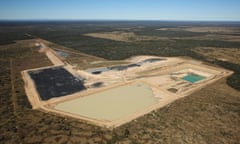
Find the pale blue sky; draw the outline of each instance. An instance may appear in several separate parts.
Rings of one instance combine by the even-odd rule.
[[[199,20],[222,21],[240,21],[240,0],[0,0],[0,20],[69,20],[136,20]]]

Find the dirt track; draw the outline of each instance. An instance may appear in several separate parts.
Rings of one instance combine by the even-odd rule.
[[[13,66],[13,60],[14,59],[10,58],[10,67],[11,75],[10,73],[11,77],[11,94],[12,98],[10,99],[12,99],[13,113],[14,116],[17,120],[18,118],[18,116],[17,111],[19,110],[18,107],[16,93],[15,87],[14,82],[15,84],[15,78]],[[16,120],[14,128],[15,127],[16,129],[17,137],[18,141],[20,138],[18,122]]]

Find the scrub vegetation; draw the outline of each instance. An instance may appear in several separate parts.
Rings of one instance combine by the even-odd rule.
[[[41,38],[88,54],[104,58],[110,60],[121,60],[136,55],[146,55],[169,56],[188,56],[203,61],[214,64],[217,63],[221,66],[226,67],[226,63],[229,63],[227,68],[236,72],[228,81],[230,85],[239,90],[238,86],[240,85],[239,80],[235,78],[240,75],[239,69],[234,66],[235,61],[240,61],[240,56],[228,60],[229,55],[216,57],[212,57],[211,55],[205,55],[198,51],[200,46],[202,48],[212,48],[214,52],[221,51],[222,48],[231,50],[240,48],[240,40],[237,42],[235,37],[233,42],[226,36],[226,38],[222,37],[219,40],[219,36],[226,35],[231,36],[236,36],[240,38],[240,23],[220,23],[213,23],[207,22],[203,23],[173,22],[148,22],[144,21],[136,22],[99,22],[101,21],[93,22],[84,21],[82,22],[36,22],[28,23],[24,22],[8,24],[4,23],[0,24],[3,29],[0,33],[3,42],[13,42],[17,39],[36,38]],[[103,38],[90,37],[91,33],[105,34]],[[121,33],[117,36],[121,38],[116,38],[112,35],[117,31]],[[106,39],[106,34],[110,34],[110,38]],[[130,38],[126,33],[131,33]],[[239,51],[237,51],[235,55],[239,55]],[[147,39],[143,39],[143,37],[147,37]],[[212,36],[209,38],[209,33]],[[210,50],[206,53],[211,53]],[[124,41],[126,38],[128,41]],[[9,32],[6,36],[5,34]],[[124,33],[126,34],[124,38]]]
[[[0,22],[0,102],[1,106],[0,110],[1,114],[0,125],[0,143],[108,143],[198,143],[238,143],[240,139],[239,132],[240,134],[240,67],[238,62],[240,61],[240,41],[236,41],[236,37],[240,36],[240,23],[206,23],[169,22],[91,22],[82,22]],[[38,53],[35,44],[36,38],[41,38],[49,41],[81,52],[111,60],[118,60],[127,58],[131,56],[138,55],[177,56],[185,56],[194,58],[216,66],[220,66],[231,70],[236,73],[226,79],[222,79],[207,87],[189,96],[179,100],[163,108],[146,115],[118,128],[111,130],[90,125],[84,122],[39,111],[32,110],[24,91],[24,84],[20,74],[22,70],[52,65],[44,54]],[[134,34],[137,37],[154,37],[154,39],[140,40],[136,38],[132,40],[129,38],[127,42],[123,41],[117,41],[113,39],[91,37],[85,35],[91,33],[100,33],[115,32],[117,31]],[[229,37],[224,38],[223,35],[234,36],[234,41],[229,40]],[[227,50],[236,52],[231,58]],[[213,31],[208,31],[207,27],[212,27]],[[218,53],[224,49],[226,53]],[[225,28],[223,31],[217,27]],[[200,49],[205,49],[204,53]],[[198,27],[204,27],[202,30]]]

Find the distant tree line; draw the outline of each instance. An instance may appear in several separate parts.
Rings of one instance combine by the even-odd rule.
[[[30,39],[35,37],[39,37],[47,40],[53,42],[63,45],[67,47],[79,50],[85,53],[105,58],[111,60],[118,60],[128,58],[132,56],[139,55],[173,56],[187,56],[210,63],[216,64],[228,69],[233,70],[235,73],[227,79],[227,83],[234,88],[240,90],[240,70],[239,65],[228,62],[218,61],[220,60],[209,61],[204,57],[194,52],[193,49],[197,47],[236,48],[240,48],[240,42],[232,42],[213,40],[204,40],[182,39],[175,39],[175,37],[182,37],[203,36],[210,33],[205,33],[181,31],[160,31],[155,29],[159,28],[155,22],[153,27],[149,26],[149,23],[143,23],[147,27],[140,29],[136,28],[137,24],[133,23],[129,25],[125,24],[119,25],[116,23],[107,24],[105,23],[97,24],[99,23],[90,24],[86,22],[81,24],[77,23],[66,23],[60,24],[50,23],[15,25],[11,27],[6,26],[0,29],[0,44],[7,44],[15,42],[13,40]],[[129,26],[130,30],[124,30],[127,31],[134,31],[137,35],[158,36],[168,37],[170,40],[154,40],[142,41],[124,42],[112,41],[114,40],[101,39],[83,36],[82,34],[96,32],[104,32],[120,30],[119,28],[124,28]],[[31,34],[32,36],[26,35]]]

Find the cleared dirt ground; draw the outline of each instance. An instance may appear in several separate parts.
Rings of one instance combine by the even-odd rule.
[[[21,78],[20,71],[27,69],[51,65],[46,56],[37,52],[37,49],[33,47],[33,43],[30,39],[29,41],[21,41],[16,44],[0,46],[0,75],[1,79],[0,86],[0,110],[1,114],[0,125],[0,143],[22,143],[26,144],[39,143],[107,143],[121,143],[125,144],[130,143],[183,143],[187,143],[210,144],[215,143],[222,144],[226,143],[231,144],[237,144],[240,140],[240,92],[229,87],[224,78],[207,87],[173,103],[161,109],[155,111],[132,122],[111,131],[106,129],[87,124],[77,120],[58,116],[48,113],[44,113],[40,111],[32,110],[25,94],[23,86],[23,81]],[[13,81],[16,97],[16,114],[14,114],[11,81]],[[12,60],[12,69],[10,68],[10,57]],[[13,76],[11,78],[11,72]]]
[[[88,36],[97,38],[108,39],[112,40],[125,42],[138,41],[156,40],[166,40],[169,38],[163,37],[147,36],[141,36],[137,35],[133,32],[116,31],[112,32],[96,33],[92,33],[84,34],[84,36]]]

